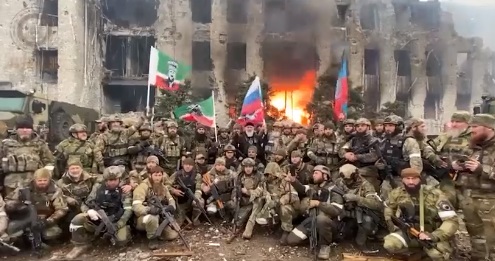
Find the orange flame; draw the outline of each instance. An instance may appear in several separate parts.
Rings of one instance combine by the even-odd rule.
[[[269,80],[269,85],[273,93],[270,99],[270,105],[276,108],[283,115],[288,119],[301,124],[305,125],[309,124],[309,120],[310,114],[306,111],[306,107],[311,101],[316,83],[316,71],[306,71],[302,78],[297,80],[286,78],[271,77]]]

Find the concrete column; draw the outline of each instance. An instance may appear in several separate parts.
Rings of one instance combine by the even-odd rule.
[[[211,43],[211,55],[213,63],[213,74],[215,79],[213,88],[215,89],[215,106],[217,125],[222,126],[226,126],[228,122],[228,116],[227,99],[224,87],[225,81],[225,73],[227,65],[227,41],[226,37],[228,29],[227,16],[227,1],[221,0],[213,0],[212,5],[212,23],[210,27]]]
[[[457,87],[457,39],[452,37],[452,32],[453,28],[447,23],[442,23],[439,34],[441,41],[441,45],[440,46],[442,54],[441,56],[442,62],[441,74],[443,86],[443,96],[440,103],[441,111],[443,111],[443,119],[441,119],[443,123],[449,121],[452,114],[456,111]],[[450,18],[443,14],[447,18],[451,21],[451,16]]]
[[[472,78],[471,87],[471,99],[470,106],[469,110],[472,111],[474,104],[481,104],[482,100],[481,97],[484,92],[484,84],[485,76],[488,67],[488,63],[487,59],[489,55],[481,49],[483,45],[476,45],[476,48],[470,57],[471,61],[471,67],[472,65],[471,71],[472,75],[471,80]]]
[[[335,41],[335,35],[334,31],[345,30],[345,28],[332,28],[331,24],[333,20],[338,15],[337,10],[337,6],[333,0],[311,0],[311,5],[312,9],[310,10],[319,18],[315,25],[316,34],[315,32],[317,53],[319,58],[319,66],[317,74],[319,76],[326,72],[332,62],[332,53],[331,51],[332,45]]]
[[[358,86],[362,86],[364,81],[363,78],[364,48],[363,43],[365,43],[365,38],[359,26],[360,5],[356,3],[349,7],[350,19],[346,22],[347,32],[347,36],[345,40],[349,43],[349,50],[348,55],[349,63],[348,67],[349,71],[349,79],[351,83],[350,88],[354,88]]]
[[[379,38],[379,67],[380,104],[379,107],[382,108],[384,104],[388,102],[392,103],[396,101],[397,88],[396,83],[397,76],[396,67],[396,63],[394,57],[394,50],[395,48],[394,43],[395,13],[392,4],[388,2],[380,5],[379,20],[380,35]]]
[[[411,74],[412,83],[411,90],[411,96],[408,104],[408,108],[409,112],[412,117],[424,118],[424,104],[426,97],[427,93],[426,86],[427,81],[426,70],[426,58],[425,54],[427,41],[426,40],[426,35],[418,33],[412,38],[416,40],[411,41],[410,46]]]
[[[58,72],[58,100],[76,104],[82,104],[90,98],[92,90],[84,87],[84,62],[85,48],[84,44],[85,34],[85,22],[84,18],[85,12],[85,7],[84,0],[65,0],[58,2],[58,63],[59,67]]]
[[[263,79],[263,66],[264,68],[262,53],[263,32],[264,28],[263,0],[249,0],[248,15],[248,25],[246,41],[247,56],[246,69],[248,75],[256,75]]]

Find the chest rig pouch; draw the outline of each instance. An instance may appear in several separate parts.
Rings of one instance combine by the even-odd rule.
[[[185,174],[183,170],[181,170],[176,177],[176,179],[180,179],[182,181],[186,188],[188,188],[194,194],[196,186],[196,177],[197,173],[195,172],[194,172],[190,174]],[[185,189],[180,186],[177,182],[174,182],[174,187],[184,192],[184,195],[177,198],[179,204],[184,204],[189,202],[193,200],[194,199],[190,198]]]
[[[123,214],[124,211],[122,201],[122,192],[120,188],[117,188],[113,190],[108,190],[103,184],[98,190],[96,196],[95,203],[102,209],[103,209],[107,216],[113,216],[115,220],[119,219]]]
[[[31,142],[21,143],[15,140],[10,139],[3,141],[5,155],[2,159],[2,169],[4,173],[12,173],[33,172],[42,167],[42,164],[40,156],[40,146],[35,142],[29,141]]]
[[[121,132],[116,135],[112,133],[107,133],[105,134],[107,139],[106,147],[105,152],[106,150],[105,156],[112,158],[117,157],[122,157],[127,155],[128,153],[128,140],[123,137],[122,132]]]

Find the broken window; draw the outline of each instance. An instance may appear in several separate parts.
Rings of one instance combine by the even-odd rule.
[[[372,30],[376,29],[379,25],[379,16],[378,9],[376,5],[377,4],[366,4],[361,7],[360,14],[360,22],[362,29],[368,30]]]
[[[106,47],[105,68],[110,71],[110,78],[117,78],[121,77],[128,78],[143,78],[148,74],[149,68],[150,47],[155,45],[155,38],[148,36],[118,36],[108,35],[106,39]]]
[[[411,4],[410,8],[411,12],[411,22],[421,26],[427,29],[434,29],[439,27],[440,23],[440,18],[441,14],[440,3],[437,1],[429,1],[427,2],[422,2]]]
[[[439,100],[440,96],[439,98],[438,95],[434,95],[433,93],[427,93],[424,103],[424,115],[425,119],[437,119],[437,111]]]
[[[398,76],[411,76],[411,62],[409,52],[408,50],[395,50],[394,53],[394,57],[396,64],[397,77]]]
[[[346,20],[347,10],[349,9],[349,5],[338,4],[337,7],[337,12],[340,24],[338,25],[340,26],[344,25]]]
[[[428,51],[425,53],[426,57],[426,73],[428,77],[430,77],[439,76],[441,73],[441,62],[440,57],[438,57],[436,53],[432,51]]]
[[[268,0],[264,2],[265,29],[267,33],[282,33],[286,31],[287,24],[286,13],[286,2],[283,0]]]
[[[39,22],[41,26],[57,26],[58,24],[58,0],[44,0],[40,3],[42,4],[41,9],[40,21]]]
[[[112,84],[103,85],[103,93],[105,101],[104,104],[105,108],[103,109],[108,113],[125,113],[133,111],[144,111],[146,107],[147,91],[147,85],[128,85]],[[150,104],[154,104],[155,95],[155,91],[150,91]]]
[[[398,28],[403,28],[409,25],[411,18],[411,12],[407,4],[399,3],[392,3],[394,8],[395,17],[396,23]]]
[[[304,1],[296,0],[286,0],[286,12],[285,16],[286,22],[286,29],[285,27],[286,32],[290,32],[308,29],[314,24],[316,24],[315,17],[308,8],[306,3]]]
[[[102,11],[105,19],[110,20],[110,22],[116,25],[128,28],[132,26],[152,26],[156,21],[158,17],[158,9],[160,2],[159,0],[138,0],[140,1],[132,0],[103,0],[101,4]]]
[[[204,41],[200,42],[194,41],[192,44],[192,66],[193,70],[200,71],[211,71],[213,66],[211,56],[210,42],[208,41]]]
[[[43,82],[57,82],[58,78],[58,50],[37,50],[37,62],[39,70],[40,76]]]
[[[229,23],[238,24],[247,24],[248,18],[248,12],[247,14],[248,6],[248,1],[244,0],[231,0],[227,1],[227,20]]]
[[[212,22],[212,0],[192,0],[191,2],[190,0],[191,6],[192,18],[193,22],[206,24]]]
[[[370,75],[378,75],[379,73],[379,50],[375,49],[365,49],[364,56],[364,66],[365,74]]]
[[[246,57],[247,47],[246,43],[227,43],[227,66],[229,69],[240,70],[245,70],[246,68]]]

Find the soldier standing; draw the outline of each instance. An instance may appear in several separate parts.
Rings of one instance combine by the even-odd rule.
[[[382,171],[387,167],[382,160],[385,160],[391,172],[391,177],[382,177],[383,181],[381,185],[381,198],[385,200],[392,188],[400,184],[400,174],[403,169],[411,167],[421,173],[423,168],[423,164],[421,156],[421,151],[416,137],[420,138],[417,134],[419,129],[425,127],[423,120],[409,120],[411,123],[408,127],[406,135],[402,135],[403,127],[402,119],[397,116],[393,115],[385,118],[384,122],[385,134],[381,145],[382,149],[381,153],[383,158],[378,161],[375,165]]]
[[[332,180],[336,180],[338,177],[338,164],[340,160],[338,153],[339,149],[339,145],[337,139],[330,125],[330,133],[325,134],[325,129],[322,130],[320,129],[317,130],[316,135],[312,140],[308,150],[307,155],[316,165],[322,165],[330,167],[331,171],[333,169],[336,171],[332,171]]]
[[[468,158],[462,161],[458,160],[452,163],[452,167],[459,172],[456,184],[458,189],[456,194],[459,207],[462,211],[467,230],[471,238],[472,249],[471,254],[471,260],[493,260],[494,256],[492,255],[494,243],[495,227],[493,222],[494,208],[495,201],[493,199],[495,188],[495,171],[493,167],[495,163],[495,117],[487,114],[478,114],[473,116],[470,123],[471,133],[470,147],[473,152]]]
[[[229,144],[225,146],[224,151],[225,156],[226,166],[228,169],[237,170],[240,164],[240,163],[237,157],[235,157],[236,149],[233,145]]]
[[[208,157],[209,151],[212,147],[213,143],[206,133],[206,127],[198,123],[196,126],[196,131],[194,136],[187,151],[191,152],[193,157],[195,156],[198,151],[206,151],[208,154],[204,156]]]
[[[367,243],[368,237],[373,236],[379,229],[378,224],[380,223],[382,204],[381,200],[378,195],[373,186],[359,175],[359,169],[355,166],[350,164],[346,164],[339,168],[340,177],[336,182],[336,186],[342,189],[345,194],[343,195],[345,203],[344,205],[345,213],[345,217],[349,218],[352,222],[356,222],[358,227],[355,242],[362,252],[367,253],[377,252],[369,249]],[[369,212],[363,211],[365,207]],[[372,210],[375,214],[371,214]]]
[[[101,134],[107,131],[108,127],[107,125],[108,117],[103,117],[95,121],[96,125],[97,128],[95,132],[91,134],[88,140],[94,144],[96,144],[97,139],[99,136]]]
[[[186,219],[187,213],[192,212],[192,221],[195,226],[199,225],[199,217],[202,213],[199,208],[204,208],[204,202],[202,197],[201,184],[202,183],[201,174],[196,171],[194,167],[194,161],[190,158],[183,159],[183,169],[176,172],[170,177],[171,186],[170,187],[170,193],[177,198],[178,211],[177,216],[177,224],[182,225]],[[195,197],[200,203],[199,207],[195,200],[186,194],[186,188],[191,190]],[[178,181],[179,179],[183,182],[181,183],[187,187],[183,188]]]
[[[165,165],[165,169],[164,169],[167,174],[174,173],[178,167],[179,169],[178,163],[184,154],[185,155],[186,150],[185,143],[184,139],[177,134],[178,126],[176,122],[169,122],[167,129],[167,134],[164,138],[161,145],[160,144],[160,148],[165,154],[166,158],[168,162]]]
[[[406,250],[412,248],[421,249],[420,241],[433,243],[434,247],[423,249],[430,258],[435,261],[439,261],[448,260],[453,251],[449,241],[453,238],[459,227],[458,218],[456,212],[444,193],[438,189],[427,185],[422,185],[420,172],[412,168],[407,168],[402,170],[401,175],[403,185],[391,191],[388,198],[385,203],[384,215],[390,234],[384,238],[384,248],[391,253],[402,253]],[[398,210],[401,214],[400,218],[419,232],[418,238],[414,238],[406,229],[400,230],[392,220],[392,216],[396,216]]]
[[[90,194],[87,198],[85,203],[88,208],[86,211],[75,216],[72,221],[70,227],[72,234],[71,240],[75,247],[66,255],[66,259],[73,259],[77,257],[89,247],[91,236],[101,222],[101,218],[96,209],[103,210],[111,222],[115,225],[116,231],[112,236],[118,246],[124,246],[131,240],[130,228],[127,223],[132,214],[132,208],[131,195],[123,193],[119,186],[121,177],[124,171],[123,168],[116,166],[110,166],[103,171],[103,182],[94,185]]]
[[[141,231],[146,231],[147,238],[150,240],[148,246],[152,250],[159,248],[159,239],[170,241],[175,239],[178,237],[178,233],[169,226],[166,226],[159,238],[155,238],[156,232],[160,224],[160,214],[162,210],[156,207],[146,203],[150,201],[152,196],[156,196],[166,208],[166,212],[174,213],[176,209],[176,202],[169,191],[168,187],[163,184],[164,170],[158,166],[150,170],[151,174],[150,177],[137,186],[134,192],[132,205],[134,213],[137,217],[136,228]]]
[[[54,155],[56,159],[56,162],[58,178],[61,177],[66,170],[68,166],[68,161],[75,159],[79,160],[82,165],[84,170],[91,173],[97,173],[97,165],[95,159],[95,145],[88,141],[88,135],[86,126],[82,124],[73,124],[69,129],[70,137],[64,140],[57,145],[55,149]]]
[[[229,129],[225,128],[219,128],[218,131],[218,144],[219,148],[217,156],[222,156],[224,152],[224,147],[228,145],[230,142]]]
[[[7,196],[14,191],[17,187],[28,185],[32,178],[32,174],[37,170],[44,167],[51,171],[54,171],[54,158],[46,142],[38,138],[33,131],[33,123],[31,119],[27,118],[19,118],[16,122],[16,134],[2,141],[0,149],[0,153],[2,160],[2,173],[4,177],[4,195]]]
[[[343,145],[344,144],[350,140],[354,134],[356,130],[355,125],[356,125],[356,121],[353,119],[347,119],[343,121],[342,125],[342,130],[338,135],[338,137],[339,143]]]
[[[22,192],[23,188],[18,188],[6,198],[6,211],[10,213],[14,213],[18,211],[22,211],[24,202],[30,201],[35,207],[38,218],[36,226],[42,229],[41,235],[43,240],[48,241],[53,241],[61,237],[62,231],[58,224],[60,220],[67,214],[68,208],[63,196],[62,192],[51,179],[51,174],[49,170],[43,168],[35,171],[32,181],[27,185],[25,189],[30,191],[30,198],[25,198]],[[11,239],[21,237],[25,228],[20,226],[20,230],[9,235]],[[19,223],[30,224],[30,222],[24,222],[24,219],[29,219],[31,215],[24,215],[22,220],[11,220],[10,226],[19,221]]]
[[[377,154],[372,144],[376,141],[370,133],[370,128],[371,124],[369,120],[365,118],[361,118],[356,121],[356,132],[351,139],[342,146],[339,151],[339,156],[359,168],[361,174],[369,183],[373,185],[377,192],[380,188],[380,184],[378,176],[378,171],[374,165],[378,158]]]
[[[131,165],[132,169],[139,173],[140,172],[145,169],[146,165],[146,160],[148,156],[152,155],[152,152],[147,148],[151,147],[153,150],[155,146],[158,147],[158,141],[152,138],[152,127],[150,123],[144,123],[140,128],[139,126],[138,136],[130,142],[133,145],[128,147],[128,152],[131,156]]]
[[[296,190],[304,192],[304,200],[301,202],[306,210],[315,208],[317,212],[316,225],[316,229],[318,233],[320,249],[318,255],[318,259],[327,260],[330,258],[330,245],[333,241],[334,228],[338,226],[337,222],[338,217],[342,214],[344,201],[342,197],[331,190],[333,183],[330,179],[330,172],[328,168],[319,164],[314,169],[312,178],[313,182],[310,186],[304,185],[297,180],[287,177],[287,181],[290,181]],[[303,222],[287,236],[287,241],[289,245],[297,245],[308,237],[308,233],[306,227],[310,222]]]
[[[292,135],[291,130],[291,126],[290,122],[287,122],[283,123],[283,125],[282,136],[281,134],[282,141],[284,146],[287,146],[294,137],[296,135]]]
[[[115,162],[120,160],[125,162],[128,169],[130,168],[130,160],[128,152],[129,143],[132,135],[144,124],[144,118],[142,115],[134,125],[126,129],[124,129],[122,120],[117,116],[112,116],[108,121],[109,130],[98,137],[95,148],[95,159],[101,172],[106,167],[115,165]]]
[[[275,152],[273,155],[273,162],[277,163],[280,167],[280,168],[284,168],[289,165],[289,163],[286,158],[287,156],[287,154],[285,150],[284,149],[280,149],[276,151]]]
[[[284,144],[281,131],[282,131],[283,125],[280,121],[278,121],[273,124],[273,129],[269,132],[268,137],[268,141],[266,145],[265,144],[266,158],[267,156],[266,161],[271,161],[271,159],[276,151],[280,149],[284,149],[285,148],[285,144]]]
[[[295,136],[290,142],[287,146],[287,152],[289,153],[295,150],[299,150],[300,151],[305,155],[308,148],[310,144],[308,139],[306,130],[302,129],[298,129]]]

